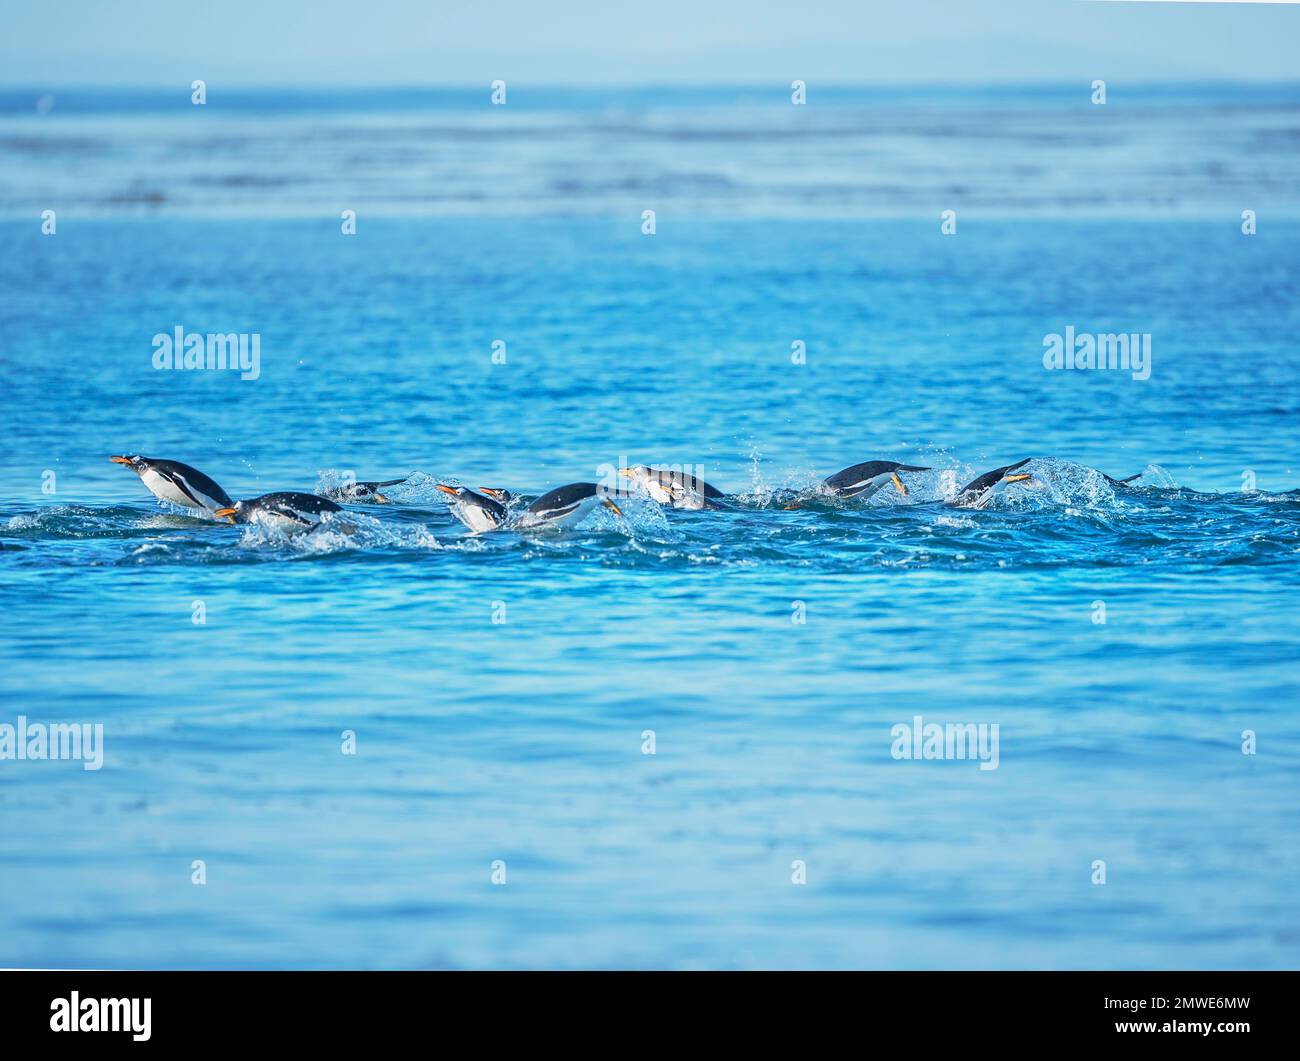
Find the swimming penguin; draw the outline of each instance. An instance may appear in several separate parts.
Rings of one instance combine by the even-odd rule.
[[[620,516],[624,515],[620,508],[603,492],[603,488],[591,483],[573,483],[551,490],[529,505],[521,517],[519,524],[520,528],[561,527],[574,525],[583,519],[599,501]]]
[[[1011,474],[1028,463],[1033,458],[1027,458],[1019,462],[999,468],[981,475],[962,488],[950,503],[953,507],[980,509],[986,506],[998,490],[1008,484],[1032,480],[1032,475],[1028,473]]]
[[[480,492],[498,501],[503,505],[509,506],[515,499],[515,495],[507,489],[480,487]]]
[[[932,470],[927,467],[906,465],[896,462],[879,460],[862,463],[846,468],[824,480],[826,486],[838,496],[843,498],[858,497],[869,498],[888,482],[892,482],[897,491],[904,496],[908,495],[907,489],[899,477],[898,472],[916,473]]]
[[[835,496],[846,499],[856,497],[869,498],[890,481],[902,496],[908,496],[908,490],[899,477],[898,472],[911,473],[929,471],[928,467],[910,466],[896,462],[877,460],[862,463],[848,467],[825,479],[824,484]],[[801,507],[799,502],[784,506],[789,510]]]
[[[232,523],[257,523],[282,530],[297,530],[315,526],[332,515],[344,511],[338,504],[317,495],[297,492],[275,492],[236,502],[230,506],[219,509],[213,514]]]
[[[716,501],[726,495],[697,476],[678,471],[654,468],[643,465],[621,468],[620,475],[631,479],[642,487],[654,501],[662,505],[670,505],[675,508],[692,510],[725,508]]]
[[[129,467],[138,475],[145,486],[160,499],[182,507],[213,513],[232,504],[231,498],[218,484],[197,469],[177,461],[146,458],[136,455],[110,456],[110,461]]]
[[[403,484],[409,477],[386,481],[362,481],[345,483],[330,491],[332,498],[348,503],[371,503],[386,504],[390,501],[381,491],[386,488]]]
[[[453,486],[438,484],[437,489],[452,496],[456,499],[451,507],[454,514],[472,531],[481,532],[497,530],[507,522],[508,511],[505,505],[485,493],[478,493],[461,486]]]

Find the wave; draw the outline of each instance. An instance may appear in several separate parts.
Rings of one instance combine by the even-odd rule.
[[[240,549],[285,553],[291,555],[323,555],[341,552],[381,549],[427,550],[441,547],[435,536],[422,524],[395,524],[383,521],[365,512],[329,513],[319,524],[307,529],[290,531],[259,522],[240,526],[241,536],[237,545]]]

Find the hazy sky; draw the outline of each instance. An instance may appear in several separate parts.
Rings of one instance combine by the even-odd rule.
[[[188,83],[193,79],[240,84],[486,83],[498,77],[524,84],[768,82],[945,82],[1057,81],[1103,79],[1300,79],[1300,5],[1059,0],[584,0],[460,0],[454,3],[411,0],[128,0],[5,0],[0,26],[0,79],[9,84]]]

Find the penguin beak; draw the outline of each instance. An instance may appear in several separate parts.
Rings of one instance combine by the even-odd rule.
[[[499,501],[503,500],[503,490],[499,488],[480,487],[479,490],[482,493]]]
[[[609,508],[619,516],[623,518],[624,514],[620,508],[609,498],[607,497],[602,499],[602,503]]]
[[[908,496],[908,491],[896,473],[891,473],[891,480],[899,493],[904,496]]]
[[[1028,473],[1022,474],[1007,475],[1004,480],[1007,483],[1012,483],[1032,480],[1032,475]]]
[[[129,457],[123,456],[110,456],[110,461],[114,463],[130,466],[133,463]]]
[[[236,513],[236,509],[232,507],[226,507],[214,511],[213,515],[220,519],[225,519],[233,524],[233,517]]]
[[[443,484],[437,484],[436,488],[440,491],[454,496],[458,495],[456,489]]]
[[[801,503],[796,502],[789,504],[785,505],[783,510],[787,511],[800,509],[802,507]]]

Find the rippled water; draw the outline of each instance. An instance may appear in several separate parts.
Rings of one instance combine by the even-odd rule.
[[[333,216],[350,207],[365,216],[639,215],[642,210],[717,217],[936,217],[942,208],[972,215],[1238,216],[1244,207],[1275,216],[1300,213],[1296,176],[1300,152],[1300,85],[1151,87],[1112,82],[1104,105],[1094,105],[1087,81],[1079,85],[981,89],[809,86],[806,105],[792,106],[790,88],[614,88],[588,91],[513,85],[504,105],[493,105],[490,89],[249,91],[213,84],[203,106],[192,105],[190,90],[0,90],[0,215],[28,217],[57,206],[71,215]]]
[[[345,238],[334,219],[64,219],[51,239],[28,220],[0,225],[0,672],[1,720],[102,723],[105,765],[0,761],[0,965],[530,967],[1296,966],[1300,946],[1297,628],[1300,225],[1271,218],[1244,238],[1234,210],[1194,220],[973,219],[945,239],[934,220],[709,221],[661,215],[657,236],[640,235],[640,213],[589,219],[366,218]],[[471,534],[449,513],[437,481],[508,487],[529,496],[620,463],[690,464],[729,496],[725,512],[671,511],[632,497],[561,535]],[[186,460],[239,496],[410,475],[388,505],[354,506],[338,524],[295,537],[196,519],[159,505],[111,453]],[[260,377],[153,370],[151,337],[175,328],[261,334]],[[1152,334],[1152,376],[1043,370],[1043,336],[1066,328]],[[894,760],[892,728],[923,721],[999,725],[999,763]],[[817,483],[843,466],[876,457],[933,468],[862,503],[831,499]],[[1035,481],[976,512],[945,503],[970,476],[1030,456]],[[1142,479],[1115,489],[1097,472]]]

